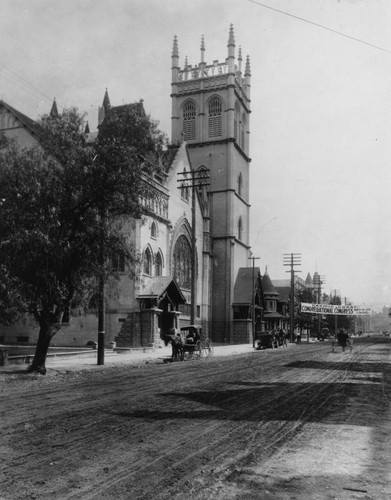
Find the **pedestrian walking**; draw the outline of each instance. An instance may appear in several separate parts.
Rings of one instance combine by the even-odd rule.
[[[342,348],[342,352],[345,352],[345,349],[347,345],[349,339],[349,335],[346,329],[340,329],[338,333],[337,340],[338,338],[338,346],[339,344]]]
[[[334,334],[330,336],[331,344],[331,352],[334,352],[335,350],[335,346],[337,342],[336,335]]]
[[[287,347],[287,335],[283,328],[279,328],[279,332],[280,342],[281,345]]]

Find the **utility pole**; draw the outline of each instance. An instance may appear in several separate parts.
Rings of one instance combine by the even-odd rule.
[[[106,211],[104,207],[100,210],[101,232],[101,240],[100,257],[99,255],[100,263],[99,285],[98,318],[98,326],[97,365],[104,365],[105,351],[104,352],[105,334],[105,272],[104,268],[105,260],[105,238],[106,216]]]
[[[180,183],[179,189],[187,188],[191,188],[192,203],[191,242],[191,301],[190,320],[190,324],[194,325],[195,323],[197,303],[197,281],[196,277],[197,275],[196,262],[197,258],[196,245],[196,192],[197,188],[201,188],[210,184],[209,182],[209,169],[203,168],[199,170],[195,170],[178,172],[178,176],[182,177],[176,181]]]
[[[252,337],[253,347],[255,347],[255,328],[256,324],[255,317],[255,260],[259,260],[261,258],[252,256],[248,258],[253,261],[252,262]]]
[[[320,275],[316,272],[314,275],[314,284],[316,303],[319,304],[321,303],[321,299],[322,295],[321,293],[322,289],[322,285],[326,283],[326,278],[324,275]],[[318,340],[320,339],[321,335],[321,326],[322,316],[320,313],[318,316]]]
[[[296,271],[294,267],[301,264],[301,253],[292,253],[288,254],[283,254],[283,266],[289,266],[290,270],[285,272],[290,272],[291,277],[290,296],[290,342],[293,343],[294,341],[294,331],[295,321],[294,317],[295,295],[295,283],[294,276]]]

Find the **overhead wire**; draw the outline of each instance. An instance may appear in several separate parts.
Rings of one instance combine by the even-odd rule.
[[[391,54],[391,50],[385,48],[366,41],[360,38],[354,37],[350,35],[324,25],[310,20],[294,14],[270,6],[262,3],[257,0],[248,0],[249,2],[260,6],[265,8],[287,16],[301,21],[336,34],[376,49]]]
[[[6,73],[8,73],[10,78],[16,78],[18,84],[25,87],[29,92],[33,92],[36,94],[40,94],[41,98],[50,102],[51,98],[44,93],[41,89],[35,86],[28,81],[15,71],[10,69],[2,63],[0,63],[0,65]],[[4,75],[7,77],[7,74]]]

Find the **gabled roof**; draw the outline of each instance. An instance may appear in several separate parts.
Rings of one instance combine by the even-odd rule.
[[[155,299],[159,301],[168,296],[173,302],[178,304],[187,302],[182,292],[174,278],[167,276],[165,277],[161,276],[158,277],[153,277],[147,280],[147,283],[141,288],[140,293],[137,297],[137,299],[141,299],[148,298]]]
[[[0,102],[0,107],[4,107],[7,111],[13,115],[19,120],[23,127],[27,128],[31,133],[32,135],[36,136],[40,133],[40,128],[38,124],[33,120],[14,108],[1,99]]]
[[[288,302],[290,297],[290,286],[286,286],[278,287],[280,286],[275,286],[275,288],[279,296],[279,302]]]
[[[273,284],[275,288],[286,287],[290,287],[290,279],[273,279]]]
[[[107,87],[106,88],[102,104],[102,107],[99,107],[98,114],[98,127],[104,120],[107,116],[114,113],[118,116],[124,115],[128,110],[132,110],[135,113],[140,116],[146,116],[142,98],[138,102],[115,106],[111,105],[109,96]]]
[[[169,145],[166,151],[163,152],[162,163],[163,168],[165,172],[168,172],[171,167],[172,166],[180,147],[179,145]]]
[[[244,304],[251,304],[253,300],[253,278],[254,280],[254,286],[256,287],[257,280],[259,276],[260,272],[260,267],[246,267],[244,268],[240,268],[237,275],[234,287],[234,291],[233,304],[237,305]]]
[[[109,108],[108,114],[112,113],[116,113],[118,115],[124,114],[125,113],[129,110],[131,110],[136,114],[140,116],[144,116],[146,115],[143,103],[143,99],[138,102],[132,103],[111,107]]]

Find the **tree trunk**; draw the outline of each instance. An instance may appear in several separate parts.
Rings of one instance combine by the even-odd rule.
[[[48,349],[52,338],[58,330],[58,325],[53,325],[45,321],[40,323],[40,329],[35,353],[33,361],[28,370],[28,372],[35,372],[44,375],[46,374],[46,366],[45,366]]]

